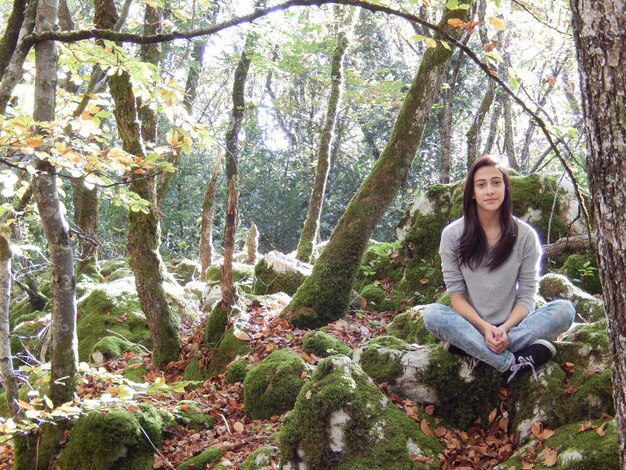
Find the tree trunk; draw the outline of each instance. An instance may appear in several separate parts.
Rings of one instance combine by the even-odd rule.
[[[236,295],[232,275],[232,266],[235,244],[238,204],[238,191],[237,187],[238,169],[238,156],[239,148],[238,137],[242,124],[245,108],[245,85],[251,61],[250,57],[253,51],[256,40],[255,33],[248,33],[245,45],[235,71],[232,95],[233,105],[229,126],[226,136],[226,174],[228,191],[223,244],[224,250],[223,263],[220,268],[221,306],[224,310],[232,309],[236,302]]]
[[[12,355],[10,344],[9,309],[9,305],[11,293],[11,257],[12,255],[8,239],[4,235],[0,233],[0,377],[5,391],[9,417],[14,417],[19,413],[19,408],[17,403],[18,395],[18,390],[15,373],[13,368]]]
[[[76,381],[77,360],[76,312],[75,283],[73,257],[68,228],[58,195],[56,181],[56,171],[50,163],[36,158],[35,166],[38,172],[33,179],[33,187],[35,198],[49,249],[52,272],[52,322],[51,335],[52,339],[51,356],[50,397],[56,407],[73,399]],[[57,60],[55,43],[51,40],[35,44],[35,60],[36,66],[34,106],[33,117],[35,121],[54,121],[57,74]],[[56,27],[58,5],[57,0],[40,0],[37,9],[36,32],[53,31]]]
[[[626,125],[624,111],[626,107],[626,31],[623,24],[618,19],[623,17],[626,6],[625,0],[599,0],[592,2],[580,0],[572,0],[571,5],[573,16],[572,21],[580,71],[584,119],[587,138],[587,161],[593,213],[597,231],[597,246],[601,280],[608,323],[610,349],[614,359],[612,366],[614,393],[620,451],[621,468],[626,468],[626,360],[626,296],[626,230],[626,214],[624,210],[626,170]]]
[[[7,22],[5,31],[0,43],[0,77],[3,76],[5,70],[14,52],[18,42],[19,33],[23,23],[28,0],[14,0],[12,10]]]
[[[519,171],[520,167],[516,157],[514,141],[514,133],[512,115],[511,102],[508,96],[505,96],[503,102],[504,132],[504,149],[509,161],[509,165],[513,170]]]
[[[84,178],[72,180],[74,208],[74,219],[76,226],[82,231],[79,235],[80,245],[80,255],[76,270],[78,276],[82,274],[91,275],[98,274],[98,244],[97,237],[99,214],[99,192],[97,186],[90,189],[85,186]]]
[[[496,89],[496,84],[494,80],[487,78],[487,87],[479,108],[469,129],[466,134],[467,140],[467,168],[470,168],[478,156],[478,152],[480,132],[485,118],[494,100]]]
[[[343,62],[349,42],[347,34],[343,31],[338,34],[337,44],[333,55],[331,67],[331,88],[328,100],[325,121],[321,132],[317,158],[316,172],[308,209],[307,215],[297,248],[296,258],[301,261],[309,262],[311,258],[315,241],[318,234],[321,214],[325,193],[326,185],[330,168],[330,162],[331,146],[334,135],[334,131],[338,108],[341,96],[343,77]]]
[[[38,0],[30,0],[26,9],[25,16],[19,34],[17,44],[15,48],[8,64],[3,71],[2,78],[0,84],[0,114],[4,114],[14,88],[22,76],[23,65],[31,48],[31,44],[26,44],[23,39],[28,35],[34,31]]]
[[[483,154],[491,154],[495,142],[498,129],[498,123],[500,119],[502,112],[502,101],[504,97],[503,93],[497,91],[495,101],[494,107],[491,115],[489,131],[484,145]]]
[[[206,281],[206,272],[208,268],[212,263],[213,249],[212,229],[214,212],[215,199],[215,195],[221,159],[223,151],[219,146],[215,159],[213,173],[211,178],[205,189],[202,204],[201,226],[200,237],[200,260],[201,266],[200,281]]]
[[[398,116],[389,141],[382,154],[341,217],[320,257],[315,264],[312,273],[298,290],[289,305],[281,312],[281,316],[299,327],[317,327],[343,317],[349,304],[351,288],[370,236],[379,220],[395,197],[401,185],[406,179],[418,147],[431,110],[452,55],[452,51],[439,44],[427,50]],[[459,37],[459,30],[448,25],[447,21],[455,17],[466,21],[467,10],[446,10],[439,26],[455,37]]]
[[[135,276],[135,282],[140,305],[146,317],[153,342],[152,363],[161,369],[177,358],[180,347],[178,323],[175,317],[170,311],[163,286],[165,270],[159,251],[160,241],[160,227],[156,204],[156,191],[154,178],[149,175],[138,175],[134,173],[127,175],[131,182],[129,189],[151,203],[148,213],[128,211],[128,246],[131,267]],[[114,112],[118,131],[124,151],[141,158],[146,156],[141,142],[135,99],[129,75],[124,71],[109,78],[110,91],[115,103]],[[113,0],[100,0],[95,2],[97,25],[103,28],[112,28],[118,18]]]

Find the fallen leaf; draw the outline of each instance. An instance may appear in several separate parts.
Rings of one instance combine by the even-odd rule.
[[[606,434],[606,427],[608,423],[608,421],[604,423],[601,426],[596,429],[597,434],[602,437]]]
[[[420,424],[421,429],[423,433],[430,437],[433,437],[434,435],[433,431],[430,428],[430,426],[427,420],[423,419]]]
[[[236,432],[240,433],[244,431],[245,427],[244,426],[241,422],[238,421],[234,423],[233,428]]]
[[[251,339],[251,337],[246,332],[242,330],[236,329],[234,332],[234,336],[238,339],[244,341],[250,341]]]
[[[579,433],[582,432],[586,431],[590,429],[595,429],[595,427],[591,421],[585,421],[579,425],[578,430]]]
[[[553,447],[547,447],[542,453],[542,459],[543,463],[546,467],[550,467],[555,466],[558,460],[557,450]]]
[[[435,410],[435,406],[433,405],[427,405],[424,410],[429,416],[431,416],[433,415]]]
[[[483,46],[484,53],[485,52],[490,52],[496,48],[496,44],[491,42],[489,43],[485,43]]]
[[[490,413],[488,419],[488,424],[489,424],[493,423],[496,417],[497,413],[497,409],[494,408]]]
[[[538,437],[539,439],[544,440],[548,439],[554,435],[554,431],[550,429],[544,429],[540,434]]]
[[[312,395],[312,392],[310,388],[306,393],[305,396],[306,399],[310,399]]]
[[[427,278],[421,278],[419,282],[424,285],[428,283],[429,283],[429,279]],[[429,47],[431,47],[430,45]],[[435,47],[434,45],[433,47]]]

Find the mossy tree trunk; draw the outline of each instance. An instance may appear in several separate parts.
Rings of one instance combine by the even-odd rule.
[[[344,316],[350,299],[350,291],[358,270],[360,261],[372,231],[406,179],[432,108],[453,52],[439,43],[436,47],[427,50],[397,118],[390,138],[382,154],[341,217],[320,257],[315,264],[312,273],[295,294],[290,304],[281,312],[281,316],[295,325],[303,327],[319,327]],[[457,38],[461,32],[447,24],[448,20],[455,18],[466,20],[467,10],[446,10],[438,26]]]
[[[10,344],[9,309],[9,305],[11,293],[11,257],[12,255],[8,239],[0,232],[0,377],[6,394],[7,408],[10,416],[13,417],[17,415],[19,411],[17,403],[18,395],[18,391],[15,373],[13,367],[12,356]]]
[[[5,70],[8,65],[17,45],[20,30],[25,17],[25,13],[28,0],[14,0],[12,10],[6,24],[6,28],[2,38],[0,41],[0,76],[3,76]]]
[[[54,404],[58,406],[73,399],[76,380],[77,360],[76,313],[75,282],[73,256],[68,227],[57,191],[56,171],[50,162],[36,159],[35,165],[38,172],[33,179],[34,194],[50,253],[52,272],[51,288],[52,292],[51,364],[50,397]],[[36,68],[34,106],[33,117],[35,121],[54,121],[57,76],[57,60],[55,44],[51,40],[35,44],[35,64]],[[53,31],[56,27],[58,7],[58,0],[40,0],[37,7],[36,32]]]
[[[212,233],[215,199],[215,194],[220,166],[223,150],[219,147],[216,154],[213,171],[211,178],[205,189],[202,204],[200,242],[200,260],[201,266],[200,281],[206,281],[206,272],[208,268],[212,263],[213,253],[213,242]]]
[[[0,114],[4,114],[14,88],[22,76],[23,65],[32,46],[22,39],[34,31],[35,23],[35,18],[38,4],[38,0],[30,0],[26,8],[25,16],[22,22],[18,37],[17,43],[10,57],[10,60],[0,75],[1,79],[0,84]]]
[[[608,323],[610,349],[613,356],[612,370],[621,462],[621,468],[626,468],[626,360],[626,296],[626,214],[624,210],[626,170],[625,148],[626,142],[626,81],[626,30],[618,19],[623,17],[626,6],[625,0],[598,0],[594,2],[572,0],[571,5],[575,44],[578,56],[587,144],[587,162],[593,213],[597,231],[597,246],[601,280]]]
[[[152,204],[146,213],[129,211],[128,218],[128,246],[131,267],[135,276],[135,282],[140,305],[146,317],[153,342],[152,362],[158,367],[163,368],[171,361],[176,359],[180,348],[178,324],[168,305],[163,287],[165,268],[159,252],[160,240],[160,227],[156,204],[156,186],[154,177],[150,175],[138,175],[134,173],[128,175],[131,190]],[[114,75],[109,78],[110,91],[114,101],[114,112],[118,131],[124,151],[143,159],[145,154],[141,141],[137,115],[136,102],[129,75],[124,71],[121,75]],[[96,24],[102,28],[111,29],[118,18],[113,0],[99,0],[95,2],[96,8]]]
[[[235,71],[232,94],[233,106],[229,125],[226,135],[226,152],[225,159],[227,186],[227,201],[224,234],[224,252],[223,263],[220,268],[221,307],[226,310],[232,308],[236,302],[236,294],[232,274],[232,267],[235,244],[238,204],[238,191],[237,187],[239,142],[238,137],[241,128],[245,110],[245,86],[251,61],[250,57],[253,51],[256,40],[256,32],[251,32],[247,35],[245,45]]]
[[[334,131],[343,84],[343,64],[346,51],[349,44],[348,34],[352,28],[352,23],[350,18],[345,22],[349,25],[346,31],[338,31],[337,44],[332,57],[331,68],[331,87],[327,104],[326,115],[320,137],[320,142],[318,150],[316,171],[306,219],[300,237],[297,248],[296,258],[301,261],[310,262],[315,241],[318,235],[321,215],[328,175],[330,170],[331,148],[334,135]]]
[[[97,235],[99,215],[99,192],[97,187],[89,188],[84,184],[84,178],[72,180],[74,208],[74,220],[81,233],[79,234],[80,244],[80,255],[76,269],[77,275],[84,274],[98,274],[98,246]]]

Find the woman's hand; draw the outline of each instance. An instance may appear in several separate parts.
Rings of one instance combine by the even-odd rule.
[[[507,348],[509,343],[507,334],[505,330],[500,327],[497,327],[493,325],[489,325],[484,331],[485,339],[486,344],[489,349],[498,354],[502,352]]]

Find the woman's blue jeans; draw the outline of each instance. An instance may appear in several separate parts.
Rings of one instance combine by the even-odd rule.
[[[487,348],[483,334],[469,322],[449,307],[439,304],[429,304],[424,311],[423,317],[426,328],[441,340],[457,346],[468,354],[482,361],[503,372],[509,369],[514,357],[514,353],[526,347],[538,339],[553,340],[562,333],[569,329],[575,319],[575,310],[570,302],[563,300],[554,300],[527,315],[516,327],[511,328],[508,334],[509,344],[507,349],[501,353],[496,353]]]

